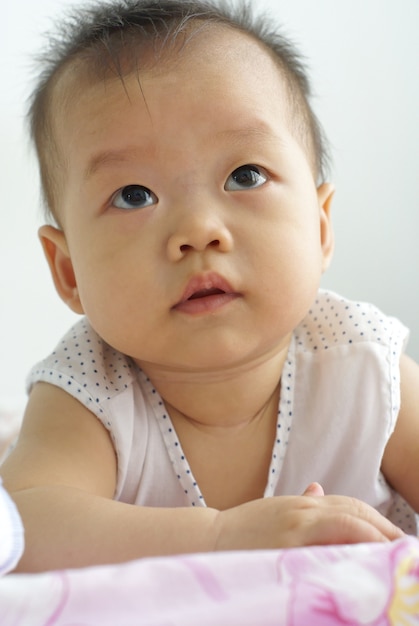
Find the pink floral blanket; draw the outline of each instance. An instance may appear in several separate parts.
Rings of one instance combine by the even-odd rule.
[[[23,549],[23,531],[14,506],[0,484],[0,626],[7,626],[298,626],[366,625],[371,626],[411,626],[419,623],[419,540],[410,536],[392,543],[301,548],[286,550],[231,552],[145,559],[114,565],[27,575],[7,574],[15,565]]]

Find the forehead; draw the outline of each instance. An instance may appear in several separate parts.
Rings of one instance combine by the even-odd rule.
[[[150,158],[157,153],[177,159],[176,150],[200,144],[202,150],[208,149],[215,137],[230,137],[236,144],[237,150],[244,149],[250,140],[270,142],[274,135],[288,141],[291,134],[289,98],[286,85],[277,64],[264,46],[251,37],[234,29],[217,27],[196,33],[186,41],[180,41],[176,55],[173,48],[166,54],[145,58],[145,64],[138,63],[137,69],[118,76],[93,77],[82,63],[74,63],[61,81],[52,110],[53,133],[60,170],[61,189],[75,180],[86,179],[98,161],[114,162],[108,155],[122,154],[128,156],[131,145],[135,154]]]
[[[253,91],[261,94],[261,99],[266,96],[266,92],[276,89],[278,98],[277,106],[285,99],[287,85],[278,61],[270,50],[252,36],[229,26],[217,24],[195,23],[187,32],[177,36],[174,40],[164,45],[141,40],[132,40],[117,58],[98,64],[99,58],[94,59],[91,54],[87,58],[81,57],[68,64],[59,78],[52,93],[52,117],[61,117],[60,113],[66,116],[80,100],[101,98],[103,93],[110,94],[111,88],[119,85],[123,87],[127,77],[137,74],[139,84],[151,77],[158,81],[160,79],[185,80],[184,87],[193,92],[193,87],[207,83],[214,82],[214,78],[224,76],[228,83],[226,88],[229,92],[240,88],[245,92]]]

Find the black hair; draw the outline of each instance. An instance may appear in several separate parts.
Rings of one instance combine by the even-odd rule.
[[[117,73],[121,78],[142,63],[138,57],[142,51],[155,47],[164,52],[177,43],[181,35],[197,34],[193,27],[199,24],[220,24],[246,33],[262,44],[276,62],[287,84],[291,107],[298,117],[298,133],[312,154],[313,167],[318,183],[324,181],[329,160],[327,143],[322,128],[310,105],[311,90],[304,62],[292,43],[279,30],[268,16],[261,14],[255,16],[249,1],[235,2],[224,0],[106,0],[75,9],[60,23],[42,55],[35,62],[43,68],[30,100],[29,119],[31,133],[36,149],[40,166],[41,178],[47,213],[56,218],[54,195],[54,179],[59,160],[53,134],[51,103],[55,85],[65,69],[78,62],[87,67],[96,80]]]

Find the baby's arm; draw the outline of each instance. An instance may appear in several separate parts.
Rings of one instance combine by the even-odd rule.
[[[407,356],[403,355],[400,362],[401,386],[401,406],[394,432],[387,445],[382,464],[382,470],[388,481],[397,492],[401,494],[410,505],[419,513],[419,365]]]
[[[159,508],[141,507],[117,502],[112,499],[115,490],[117,467],[114,450],[108,433],[99,421],[80,403],[58,388],[40,382],[32,391],[18,445],[0,470],[6,486],[19,508],[25,527],[26,548],[18,569],[23,572],[124,561],[144,556],[229,549],[273,548],[316,544],[379,541],[397,538],[401,533],[374,510],[358,501],[343,497],[310,495],[261,499],[221,512],[208,508]]]

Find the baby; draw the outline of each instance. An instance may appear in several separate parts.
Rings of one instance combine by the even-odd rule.
[[[408,331],[373,307],[319,289],[320,280],[331,259],[334,245],[330,214],[334,186],[326,182],[324,137],[309,104],[309,84],[294,48],[263,19],[253,19],[246,7],[233,8],[204,0],[121,0],[80,10],[45,54],[45,69],[32,100],[30,116],[49,216],[39,234],[58,294],[73,311],[83,315],[50,356],[30,372],[28,406],[18,443],[0,472],[23,518],[27,547],[18,569],[29,571],[122,561],[143,556],[198,551],[285,547],[317,544],[391,540],[416,530],[415,511],[419,511],[419,367],[402,353]]]

